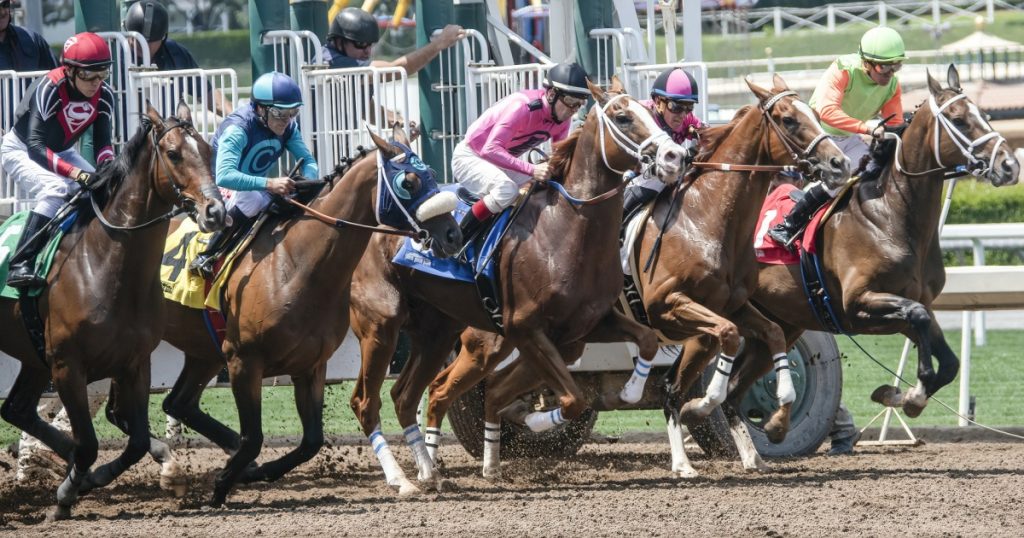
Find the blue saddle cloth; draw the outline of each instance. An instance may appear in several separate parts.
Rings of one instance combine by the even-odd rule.
[[[497,217],[494,224],[488,231],[482,245],[476,242],[466,248],[464,260],[452,258],[437,258],[428,250],[419,250],[410,237],[406,239],[392,261],[393,263],[445,279],[474,283],[479,273],[494,282],[496,275],[495,261],[493,253],[499,238],[509,223],[512,208],[508,208]],[[471,206],[460,199],[454,213],[455,218],[459,223]],[[458,184],[440,186],[442,190],[453,191],[458,190]]]

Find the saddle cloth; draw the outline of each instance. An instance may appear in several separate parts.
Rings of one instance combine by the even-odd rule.
[[[783,265],[794,265],[800,262],[800,252],[805,251],[811,254],[816,254],[817,250],[816,242],[807,238],[814,238],[820,230],[823,219],[832,203],[826,204],[816,212],[807,225],[802,235],[793,242],[794,250],[790,251],[766,234],[770,229],[781,222],[796,203],[789,195],[797,188],[790,184],[783,184],[778,187],[768,194],[762,206],[760,214],[759,225],[755,231],[753,244],[757,260],[761,263]],[[841,197],[837,196],[836,201]]]
[[[24,211],[15,214],[6,220],[0,227],[0,287],[0,297],[17,300],[19,296],[18,290],[5,285],[9,268],[9,262],[14,253],[28,217],[29,211]],[[64,220],[36,259],[37,274],[47,275],[50,269],[61,240],[66,232],[71,229],[78,216],[77,211],[73,211]],[[30,290],[30,296],[37,296],[42,289]]]

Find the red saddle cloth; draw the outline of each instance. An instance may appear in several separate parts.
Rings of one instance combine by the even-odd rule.
[[[755,231],[754,244],[756,258],[760,263],[790,265],[799,263],[801,249],[813,254],[817,251],[814,240],[805,242],[805,238],[813,238],[818,232],[824,215],[830,204],[826,204],[814,215],[801,236],[793,242],[796,248],[791,252],[766,234],[770,229],[781,222],[796,203],[790,197],[790,193],[797,188],[790,184],[783,184],[769,193],[760,211],[760,224]]]

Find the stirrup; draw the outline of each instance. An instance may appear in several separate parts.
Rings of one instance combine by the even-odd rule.
[[[44,287],[47,283],[46,279],[35,273],[34,269],[23,273],[12,271],[7,275],[6,285],[12,288],[19,289],[31,289]]]
[[[216,256],[210,256],[199,254],[192,262],[189,267],[189,271],[193,274],[208,279],[212,279],[214,275],[212,267],[216,260]]]

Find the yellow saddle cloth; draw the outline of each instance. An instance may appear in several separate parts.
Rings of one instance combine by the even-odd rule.
[[[206,247],[212,232],[201,232],[195,222],[187,218],[166,240],[160,275],[162,288],[165,298],[190,308],[200,309],[211,308],[221,310],[220,292],[231,270],[233,262],[255,234],[264,219],[257,222],[242,241],[226,255],[212,282],[208,285],[206,279],[187,270],[192,262]]]

